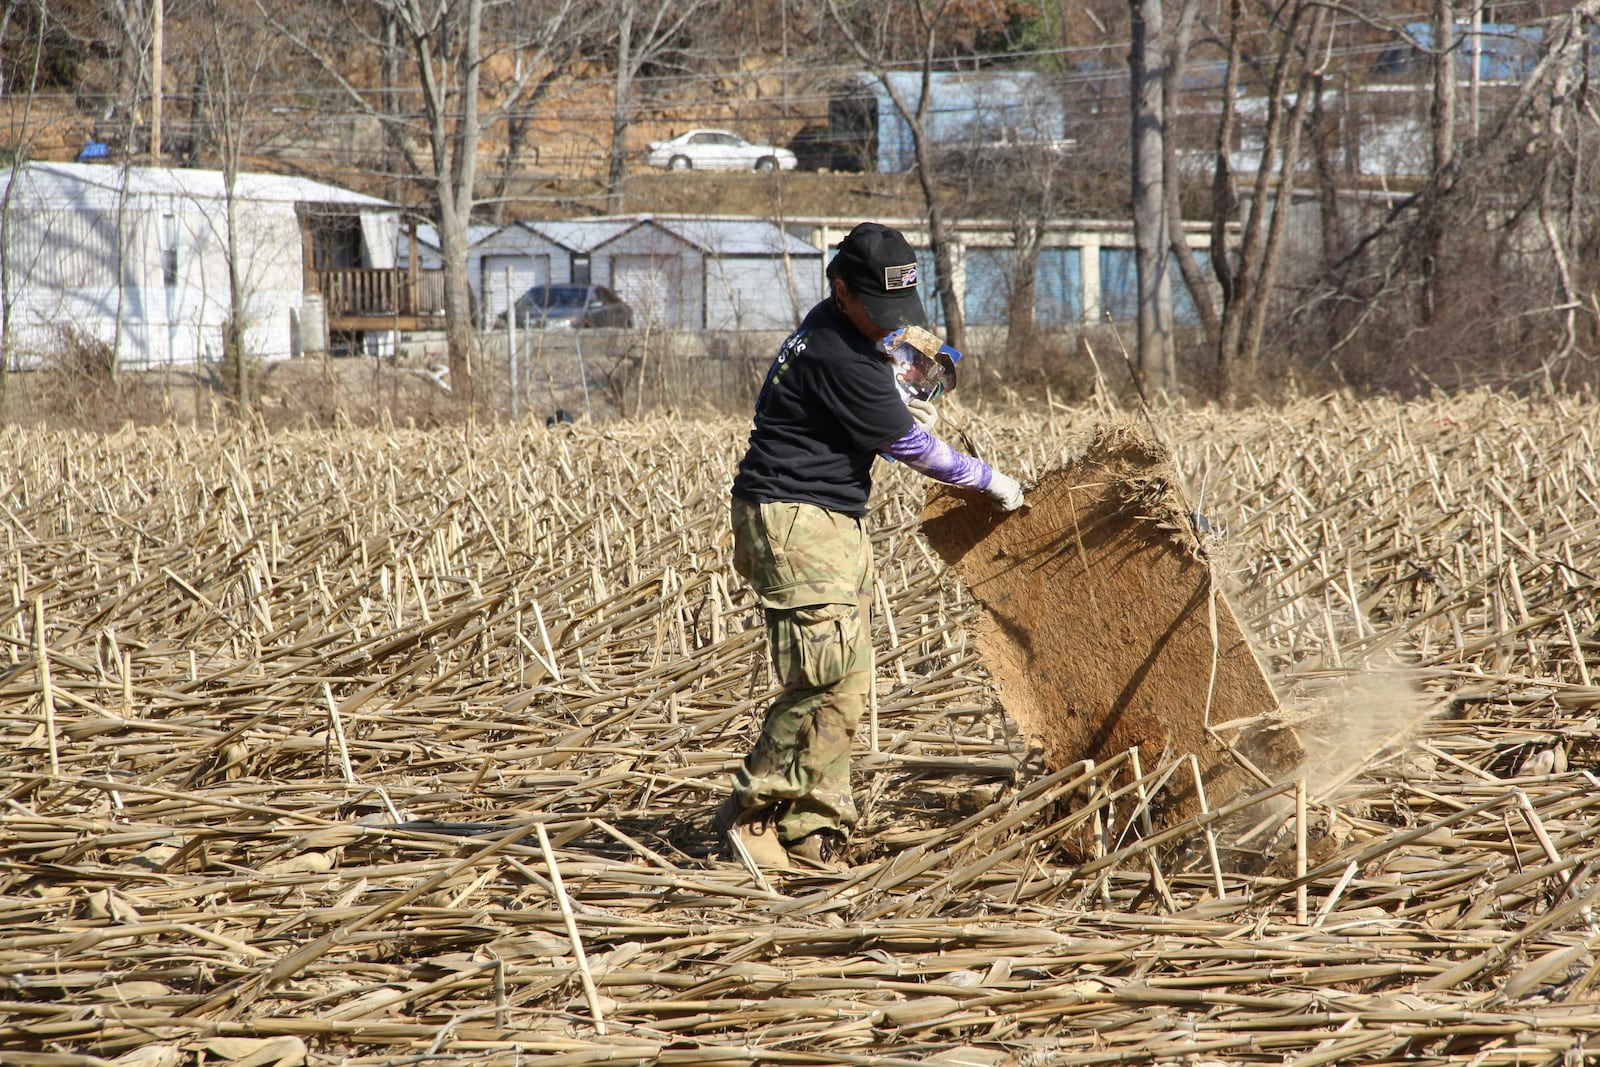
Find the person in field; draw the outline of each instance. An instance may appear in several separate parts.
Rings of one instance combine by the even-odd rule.
[[[1019,482],[946,444],[930,432],[938,418],[932,400],[954,384],[956,353],[927,330],[915,255],[903,233],[869,221],[857,226],[841,241],[826,270],[830,291],[781,346],[756,400],[752,432],[732,485],[731,515],[735,570],[750,583],[764,612],[771,660],[784,689],[769,706],[759,738],[733,777],[731,794],[716,810],[712,827],[726,840],[733,837],[760,864],[783,867],[793,857],[826,867],[836,866],[858,817],[849,782],[850,748],[875,678],[867,612],[873,565],[865,524],[875,457],[889,456],[928,477],[985,494],[1006,512],[1023,505]]]

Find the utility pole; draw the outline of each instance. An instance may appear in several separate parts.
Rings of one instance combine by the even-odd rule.
[[[151,73],[151,107],[149,153],[151,165],[160,165],[161,151],[162,88],[164,35],[164,0],[154,0],[152,14]]]

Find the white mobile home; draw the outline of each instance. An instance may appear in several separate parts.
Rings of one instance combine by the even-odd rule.
[[[225,326],[234,314],[241,317],[248,356],[274,361],[322,346],[328,327],[338,328],[348,290],[386,286],[394,297],[399,210],[387,202],[320,182],[278,175],[240,174],[231,191],[218,171],[33,162],[0,173],[0,210],[4,210],[7,302],[10,309],[5,357],[13,367],[33,365],[72,333],[113,346],[121,366],[133,368],[221,359]],[[239,308],[230,295],[230,262],[238,273]],[[393,325],[394,315],[371,319],[374,332]],[[361,320],[345,319],[345,332],[365,333]]]

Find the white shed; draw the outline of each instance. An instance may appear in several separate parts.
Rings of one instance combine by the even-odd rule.
[[[554,221],[523,221],[506,226],[469,248],[469,278],[486,312],[485,323],[493,323],[508,305],[507,292],[515,296],[538,284],[587,284],[594,280],[591,276],[591,254],[593,249],[636,224],[633,218],[596,218]]]
[[[370,268],[393,271],[399,242],[399,213],[396,205],[322,182],[269,174],[239,174],[230,195],[221,171],[56,163],[31,163],[0,171],[0,195],[8,196],[6,294],[11,311],[6,359],[15,367],[34,365],[70,332],[114,346],[121,365],[133,368],[221,359],[224,328],[233,313],[242,316],[248,355],[275,361],[319,345],[328,320],[315,291],[316,268]],[[238,272],[243,307],[233,309],[228,285],[230,257]]]
[[[634,308],[637,323],[669,328],[727,330],[790,330],[823,294],[822,251],[764,219],[646,218],[594,249],[595,282],[608,283]]]
[[[430,223],[420,223],[415,227],[418,241],[418,263],[422,268],[432,270],[441,269],[443,261],[436,227]],[[471,224],[467,231],[467,242],[470,256],[472,247],[499,232],[502,227],[486,224]],[[402,243],[400,250],[400,264],[405,266],[408,262],[406,244]]]

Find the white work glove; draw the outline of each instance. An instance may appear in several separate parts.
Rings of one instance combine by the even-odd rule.
[[[1000,510],[1008,512],[1014,511],[1021,507],[1024,501],[1022,488],[1016,480],[994,469],[989,484],[984,492],[994,500],[996,507]]]
[[[915,423],[927,432],[932,432],[939,419],[939,415],[932,402],[920,399],[909,399],[906,403]]]

